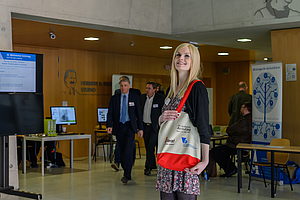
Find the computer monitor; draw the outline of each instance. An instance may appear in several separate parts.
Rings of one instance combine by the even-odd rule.
[[[55,120],[56,122],[56,129],[58,133],[62,132],[62,125],[73,125],[77,124],[76,117],[75,107],[73,106],[51,106],[50,109],[51,114],[51,118]]]
[[[13,93],[19,92],[20,93],[43,93],[43,54],[20,53],[16,52],[0,51],[0,87],[0,92]]]
[[[98,123],[104,123],[108,120],[107,119],[108,108],[97,108],[97,115]]]
[[[43,94],[39,93],[33,93],[35,94],[27,93],[0,93],[0,109],[1,113],[0,118],[0,136],[13,135],[17,134],[21,135],[34,134],[44,133],[44,115]]]

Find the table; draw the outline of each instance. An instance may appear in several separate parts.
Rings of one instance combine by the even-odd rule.
[[[298,146],[272,146],[268,145],[250,144],[245,144],[241,143],[236,146],[237,150],[238,162],[238,193],[240,193],[240,188],[242,188],[242,175],[241,160],[242,156],[241,154],[241,150],[252,150],[263,151],[267,151],[271,152],[271,197],[274,198],[274,152],[291,153],[300,153],[300,147]]]
[[[211,141],[213,142],[213,146],[214,148],[216,144],[215,143],[216,141],[220,141],[220,143],[218,144],[222,145],[222,140],[227,140],[228,136],[229,135],[214,135],[212,136],[211,137]]]
[[[44,150],[44,142],[47,141],[53,141],[66,140],[70,140],[70,168],[73,168],[73,140],[76,139],[89,139],[89,155],[88,153],[89,161],[89,172],[91,169],[91,135],[59,135],[54,137],[42,136],[37,137],[35,136],[32,137],[26,136],[23,137],[23,173],[26,174],[26,141],[28,140],[33,141],[37,141],[41,142],[41,148],[43,152]],[[42,167],[41,165],[42,176],[44,176],[44,151],[42,154]]]

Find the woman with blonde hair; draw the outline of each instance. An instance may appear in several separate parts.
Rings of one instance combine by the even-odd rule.
[[[164,168],[161,166],[158,167],[156,190],[160,191],[160,197],[164,200],[180,199],[189,200],[193,200],[197,198],[196,195],[200,194],[199,174],[204,170],[208,163],[209,159],[209,145],[210,141],[209,124],[208,97],[206,87],[202,82],[199,81],[194,84],[185,104],[182,110],[187,112],[192,123],[197,129],[200,136],[201,148],[201,160],[198,164],[191,168],[187,168],[182,171],[177,171]],[[178,46],[174,52],[173,57],[171,71],[171,83],[164,105],[162,109],[163,113],[159,118],[159,125],[166,121],[171,121],[176,119],[179,115],[176,109],[187,88],[192,81],[198,79],[202,74],[202,70],[200,62],[200,55],[198,50],[193,44],[183,43]]]

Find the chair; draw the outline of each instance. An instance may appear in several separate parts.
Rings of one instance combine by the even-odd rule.
[[[135,144],[137,144],[139,152],[139,156],[141,160],[141,155],[139,141],[137,140],[135,140]]]
[[[242,162],[244,162],[246,170],[245,173],[248,174],[250,173],[250,168],[251,170],[250,165],[251,164],[250,155],[251,151],[250,150],[248,151],[242,151],[242,153],[245,152],[247,152],[247,154],[242,154]],[[249,170],[248,168],[249,165]]]
[[[104,160],[106,163],[106,159],[105,146],[107,147],[107,151],[109,146],[110,146],[111,142],[109,141],[98,140],[98,143],[96,145],[94,155],[93,154],[93,159],[95,159],[96,152],[97,148],[98,145],[102,145]],[[116,144],[116,141],[112,141],[112,145]],[[111,162],[111,158],[110,155],[106,155],[110,158],[110,162]],[[106,153],[109,154],[109,152]]]
[[[281,168],[285,168],[287,172],[289,178],[290,188],[291,186],[291,191],[293,191],[293,187],[292,186],[288,168],[286,164],[289,158],[289,153],[281,153],[277,152],[279,153],[274,153],[274,166],[277,170],[276,176],[275,193],[276,194],[277,183],[278,179],[278,169]],[[250,168],[251,169],[252,169],[252,165],[255,165],[260,166],[263,176],[265,187],[267,187],[263,170],[263,167],[271,167],[271,162],[270,164],[271,156],[271,152],[268,152],[267,155],[268,162],[257,162],[251,163]],[[287,139],[276,139],[278,138],[271,140],[270,146],[290,146],[290,141]],[[249,180],[248,191],[250,191],[251,177],[251,173],[249,173]]]
[[[249,173],[248,166],[250,163],[250,157],[249,159],[250,153],[252,151],[244,151],[243,149],[242,154],[242,158],[241,162],[244,162],[246,168],[246,172],[244,173],[248,174]],[[230,158],[227,163],[227,171],[229,168],[230,162],[231,162],[235,163],[236,161],[236,155],[238,154],[234,153],[236,154],[232,154],[231,153]],[[226,171],[225,174],[227,174],[230,172]]]

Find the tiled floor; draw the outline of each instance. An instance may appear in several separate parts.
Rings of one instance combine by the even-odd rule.
[[[116,172],[110,167],[110,163],[103,160],[100,156],[96,163],[92,160],[92,170],[88,171],[88,158],[75,158],[74,163],[74,170],[69,169],[68,160],[64,160],[67,166],[63,168],[51,169],[45,169],[45,176],[41,177],[40,168],[34,169],[27,168],[27,174],[23,175],[20,169],[19,174],[20,189],[32,192],[41,193],[44,200],[58,200],[62,199],[85,200],[103,199],[104,200],[133,200],[131,199],[146,200],[159,199],[159,192],[155,191],[156,177],[157,170],[150,176],[143,175],[145,156],[142,156],[142,159],[137,159],[132,173],[133,180],[129,181],[127,185],[122,184],[120,180],[123,174],[123,171]],[[235,176],[227,179],[218,177],[212,178],[208,182],[200,178],[201,188],[201,195],[198,196],[198,199],[223,200],[248,200],[257,199],[261,200],[270,199],[270,186],[265,190],[262,181],[253,181],[251,185],[251,192],[247,192],[248,177],[243,175],[243,188],[240,194],[237,193],[237,177]],[[283,186],[278,186],[278,190],[276,199],[300,199],[300,185],[294,185],[294,192],[291,192],[288,184]],[[15,199],[26,199],[13,196],[7,196],[2,194],[0,199],[12,200]]]

